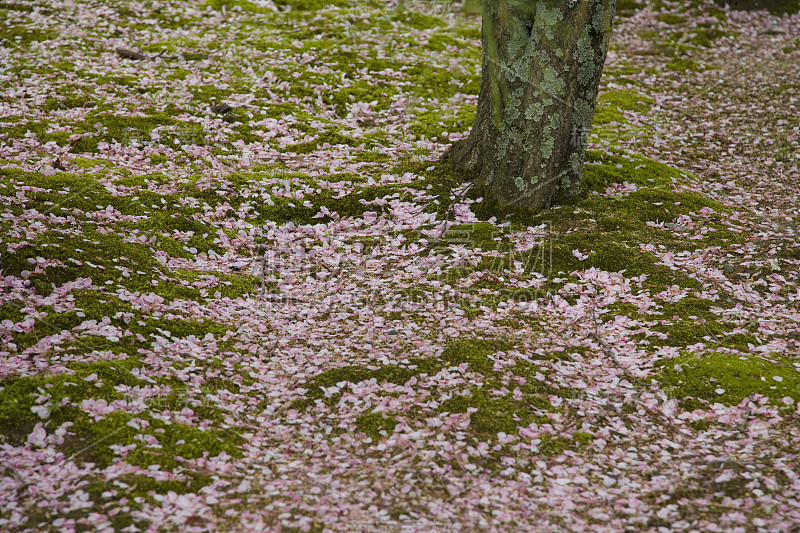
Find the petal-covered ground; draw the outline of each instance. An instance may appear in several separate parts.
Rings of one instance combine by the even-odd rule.
[[[584,199],[527,220],[493,218],[465,179],[437,160],[472,124],[480,78],[480,23],[472,4],[267,0],[37,2],[0,2],[0,531],[609,531],[793,531],[800,526],[800,306],[798,220],[800,216],[800,16],[732,11],[712,3],[621,2],[590,142]]]

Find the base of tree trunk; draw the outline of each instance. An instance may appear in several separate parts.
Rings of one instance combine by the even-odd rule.
[[[533,214],[580,195],[583,181],[583,161],[617,0],[560,0],[556,2],[521,3],[486,3],[484,7],[482,33],[483,50],[481,83],[475,120],[469,137],[453,144],[443,157],[456,170],[475,177],[474,190],[499,211]]]

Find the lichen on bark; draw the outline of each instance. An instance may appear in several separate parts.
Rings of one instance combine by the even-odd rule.
[[[617,0],[485,0],[483,6],[482,51],[482,77],[475,122],[469,137],[454,144],[444,156],[458,168],[477,175],[477,187],[490,204],[502,210],[534,212],[549,208],[552,203],[580,194],[586,134],[591,124]]]

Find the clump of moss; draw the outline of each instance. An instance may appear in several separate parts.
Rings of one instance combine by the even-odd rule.
[[[641,9],[644,5],[634,0],[619,0],[617,6],[617,13],[621,16],[631,16],[636,10]]]
[[[439,110],[426,110],[416,116],[416,121],[409,127],[410,131],[416,135],[425,137],[429,139],[444,138],[443,133],[463,132],[468,130],[474,121],[476,106],[472,105],[466,105],[460,107],[454,116],[447,116]]]
[[[47,131],[51,123],[46,120],[30,120],[21,125],[9,126],[0,123],[0,139],[24,138],[28,132],[35,134],[38,140],[43,144],[50,142],[55,142],[60,145],[64,145],[69,137],[71,133],[63,132],[58,132],[48,133]]]
[[[667,69],[674,72],[685,72],[690,71],[697,72],[705,70],[707,68],[695,61],[688,58],[680,57],[672,60],[665,65]]]
[[[426,45],[430,50],[440,51],[444,50],[449,46],[458,46],[464,44],[448,34],[442,32],[438,32],[429,38]]]
[[[89,107],[95,102],[90,96],[83,94],[69,94],[59,98],[51,97],[46,101],[42,108],[46,112],[50,112],[54,110],[69,109],[85,107]]]
[[[657,292],[674,285],[686,288],[699,288],[699,283],[690,273],[663,265],[654,253],[642,250],[639,245],[646,243],[667,251],[676,252],[696,248],[698,243],[723,246],[740,242],[745,238],[722,223],[730,208],[694,192],[680,192],[674,189],[675,184],[699,179],[693,175],[646,158],[635,156],[619,156],[590,151],[587,155],[584,186],[586,194],[568,204],[534,216],[521,213],[502,213],[511,223],[510,230],[545,224],[550,230],[550,235],[539,245],[524,253],[510,252],[501,258],[486,258],[477,266],[450,270],[446,275],[461,278],[481,269],[503,275],[503,271],[513,269],[516,262],[521,263],[526,274],[537,273],[551,278],[591,268],[614,272],[624,271],[626,277],[646,275],[645,288]],[[705,208],[702,239],[670,231],[670,226],[661,227],[651,223],[672,223],[680,216],[701,213]],[[474,293],[484,288],[499,292],[484,302],[488,304],[494,297],[531,299],[524,293],[504,292],[504,283],[486,278],[464,290]],[[604,195],[610,186],[628,182],[639,189],[617,195]],[[497,212],[485,202],[471,206],[479,217],[497,216]],[[546,291],[558,290],[561,285],[550,283],[539,289],[542,296]],[[706,327],[712,329],[711,336],[722,332],[711,317]],[[581,261],[572,253],[575,249],[589,256]],[[474,197],[481,195],[481,191],[469,192]],[[699,330],[691,332],[693,337],[700,335]]]
[[[349,5],[346,0],[276,0],[275,4],[280,7],[288,8],[292,11],[303,12],[314,12],[319,11],[328,6],[345,7]]]
[[[100,142],[118,142],[122,144],[128,144],[135,141],[148,139],[151,132],[160,127],[167,126],[173,126],[177,128],[176,137],[186,143],[199,145],[204,143],[205,136],[202,125],[173,119],[170,114],[163,112],[154,112],[150,115],[145,117],[137,116],[122,116],[111,114],[101,111],[93,111],[86,118],[82,124],[76,126],[76,131],[83,132],[96,133],[96,135],[83,137],[72,144],[72,151],[76,153],[89,152],[96,152]]]
[[[84,233],[86,240],[80,241],[73,246],[65,246],[68,242],[63,235],[56,232],[50,232],[40,235],[35,245],[24,248],[13,254],[4,254],[0,259],[0,266],[6,275],[21,276],[23,271],[32,269],[30,259],[35,261],[37,257],[61,261],[64,266],[51,266],[41,273],[33,273],[27,278],[40,294],[51,294],[53,285],[58,286],[81,277],[91,278],[96,285],[103,284],[107,281],[116,282],[124,280],[128,286],[143,289],[148,288],[150,276],[163,270],[161,264],[154,259],[151,252],[144,246],[126,242],[116,235],[101,235],[87,228]],[[128,258],[120,264],[132,269],[148,273],[147,279],[139,275],[123,278],[120,271],[104,265],[111,263],[110,258]],[[96,260],[103,268],[92,267]]]
[[[69,363],[69,373],[9,378],[3,382],[3,394],[0,398],[0,427],[5,440],[15,445],[24,441],[30,429],[39,418],[32,410],[41,395],[49,396],[50,410],[48,418],[53,425],[72,422],[70,430],[74,435],[70,436],[64,446],[66,451],[82,451],[84,458],[106,465],[112,462],[114,455],[112,445],[137,443],[136,434],[146,432],[157,436],[161,447],[170,450],[171,455],[162,454],[158,448],[148,448],[141,444],[126,458],[129,462],[143,466],[159,464],[170,469],[179,466],[173,456],[179,456],[188,459],[200,457],[206,452],[214,456],[223,452],[240,457],[243,438],[220,429],[205,430],[183,423],[168,423],[144,413],[137,415],[120,411],[111,412],[102,420],[94,420],[80,408],[83,401],[99,398],[109,403],[127,398],[117,389],[120,385],[135,387],[143,384],[131,371],[143,364],[136,358],[103,360],[86,363]],[[149,427],[146,431],[128,423],[137,417],[148,421]],[[180,387],[181,383],[173,378],[161,378],[158,384]],[[172,409],[178,402],[171,402]]]
[[[685,22],[685,18],[682,16],[670,13],[666,13],[664,14],[658,15],[657,19],[667,24],[672,25],[676,25]]]
[[[653,317],[659,319],[659,323],[652,326],[652,330],[666,334],[667,338],[662,340],[648,337],[652,345],[665,345],[683,347],[702,342],[710,342],[724,334],[725,328],[716,315],[709,311],[713,302],[693,296],[688,296],[676,302],[665,303],[662,308],[660,314]],[[660,324],[660,320],[667,321]],[[639,318],[648,318],[639,316]]]
[[[59,36],[56,31],[51,30],[33,29],[20,25],[11,25],[4,28],[4,36],[0,41],[7,47],[26,47],[34,42],[38,42],[52,40]]]
[[[614,122],[619,123],[626,123],[623,111],[628,110],[643,113],[649,111],[654,100],[641,94],[634,90],[629,89],[604,92],[598,97],[597,104],[593,121],[593,125],[600,126]]]
[[[692,32],[692,36],[690,40],[691,43],[701,47],[707,48],[711,47],[716,40],[723,37],[731,35],[729,32],[716,28],[699,28]]]
[[[754,394],[759,394],[769,398],[773,403],[777,403],[785,397],[790,397],[796,402],[800,401],[800,376],[794,368],[779,361],[775,362],[760,358],[719,353],[712,353],[700,356],[689,354],[661,363],[660,379],[662,386],[671,389],[675,397],[681,399],[684,408],[695,408],[703,405],[696,400],[721,403],[727,405],[738,405],[746,398]]]
[[[139,363],[134,359],[114,361],[97,361],[89,363],[73,363],[69,365],[71,374],[44,375],[25,377],[13,377],[3,381],[3,393],[0,397],[0,427],[5,435],[9,435],[15,424],[27,421],[31,422],[39,419],[31,409],[36,403],[36,395],[48,393],[54,400],[50,418],[57,424],[83,416],[79,409],[68,405],[61,407],[60,402],[64,397],[79,404],[82,400],[100,396],[110,402],[124,397],[114,389],[118,385],[136,386],[140,381],[129,372]],[[87,382],[85,378],[93,374],[98,377],[93,383]],[[94,383],[101,383],[102,387],[96,387]]]
[[[107,162],[99,160],[89,158],[81,157],[76,157],[71,159],[70,158],[70,162],[82,168],[90,168],[100,166],[106,166]]]
[[[157,480],[151,477],[143,475],[127,474],[116,477],[112,480],[101,480],[89,482],[83,489],[89,494],[92,501],[101,502],[104,498],[103,493],[110,490],[122,492],[130,499],[129,504],[132,508],[137,508],[141,498],[155,503],[154,495],[162,495],[172,492],[178,494],[196,493],[213,482],[210,476],[193,472],[183,472],[187,480]]]
[[[417,97],[425,98],[435,98],[442,101],[452,98],[456,93],[473,94],[478,94],[480,80],[479,76],[470,76],[460,84],[452,83],[457,74],[441,67],[434,67],[429,64],[417,64],[399,68],[407,75]],[[462,121],[466,121],[467,125],[470,126],[470,118],[474,116],[474,108],[468,107],[461,111]]]
[[[445,24],[441,18],[415,11],[407,10],[396,10],[392,15],[392,19],[418,30],[427,30],[442,26]]]
[[[586,152],[586,161],[584,179],[586,190],[591,191],[602,192],[613,183],[633,183],[640,187],[664,187],[674,182],[691,181],[700,181],[695,175],[645,157],[635,156],[624,157],[591,150]]]
[[[25,12],[29,13],[33,11],[33,6],[27,5],[27,4],[4,2],[0,2],[0,9],[10,11]]]
[[[527,377],[527,384],[519,386],[522,397],[516,400],[508,395],[496,396],[489,391],[493,388],[500,388],[504,385],[494,367],[493,355],[499,351],[511,349],[512,343],[503,339],[483,339],[471,338],[454,341],[447,346],[439,358],[414,358],[405,366],[388,365],[376,370],[371,370],[355,365],[325,371],[307,384],[306,398],[293,404],[294,408],[305,409],[321,400],[330,407],[334,407],[341,397],[341,392],[324,399],[323,387],[330,387],[343,382],[357,383],[374,378],[379,383],[405,384],[414,376],[433,375],[446,368],[466,364],[467,370],[481,375],[484,380],[483,386],[475,387],[444,400],[436,410],[441,413],[465,413],[471,408],[479,409],[471,415],[470,433],[475,439],[495,439],[498,433],[516,434],[520,427],[525,427],[533,423],[545,423],[548,419],[546,413],[554,409],[547,399],[547,394],[569,394],[567,389],[560,390],[541,383],[533,378],[538,369],[535,365],[525,362],[519,362],[512,368],[514,375]],[[368,414],[357,419],[357,427],[375,439],[379,437],[381,429],[387,430],[394,427],[397,419],[383,414]]]
[[[266,7],[262,7],[255,3],[248,0],[206,0],[206,5],[216,10],[221,10],[224,8],[229,12],[236,8],[245,11],[255,13],[273,14],[273,12]]]
[[[800,49],[800,39],[796,39],[794,42],[787,46],[782,48],[782,52],[786,54],[790,54]]]
[[[449,227],[446,236],[457,237],[451,241],[445,241],[465,245],[469,248],[485,250],[495,250],[503,246],[502,239],[503,233],[502,229],[485,222],[475,222],[477,223],[459,224]]]
[[[391,97],[397,93],[399,89],[393,85],[373,82],[368,82],[359,80],[346,87],[341,87],[336,93],[328,93],[322,97],[325,102],[336,106],[337,115],[344,116],[347,114],[350,104],[354,102],[375,102],[373,109],[377,111],[388,109],[391,102]]]
[[[518,433],[520,427],[526,427],[533,423],[541,424],[549,422],[549,418],[541,414],[525,400],[515,400],[506,396],[500,397],[492,396],[490,392],[482,388],[470,389],[469,394],[455,396],[445,401],[440,405],[439,410],[443,412],[458,413],[465,413],[469,409],[478,409],[470,415],[469,432],[479,438],[496,438],[497,434],[501,432],[511,435]]]
[[[150,318],[145,321],[145,330],[149,332],[158,331],[165,336],[177,339],[193,336],[197,338],[203,338],[209,333],[218,338],[223,337],[229,330],[226,326],[217,322],[204,320],[202,322],[197,320],[154,318]]]
[[[357,140],[351,137],[339,133],[335,131],[327,130],[319,134],[317,138],[311,141],[290,145],[286,147],[286,152],[293,152],[299,154],[306,154],[314,151],[326,143],[332,146],[341,145],[345,145],[353,147],[360,145],[363,141]]]
[[[441,359],[455,366],[464,363],[468,365],[470,371],[475,372],[479,372],[489,376],[493,371],[493,361],[488,357],[498,351],[509,349],[512,345],[508,342],[501,339],[494,339],[490,340],[480,339],[463,339],[452,343],[446,347],[441,356]]]
[[[363,432],[374,441],[378,440],[383,436],[391,432],[398,425],[398,420],[392,416],[387,416],[382,413],[368,413],[358,417],[356,421],[356,426],[358,430]]]

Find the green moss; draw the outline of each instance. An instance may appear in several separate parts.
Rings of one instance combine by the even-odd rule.
[[[206,5],[216,10],[221,10],[225,8],[227,12],[231,12],[234,7],[240,8],[244,11],[255,13],[274,14],[272,11],[265,7],[258,6],[256,3],[245,0],[206,0]]]
[[[200,291],[190,286],[196,281],[201,281],[210,274],[197,271],[178,273],[177,283],[161,283],[154,285],[153,280],[167,275],[166,269],[153,256],[154,250],[162,250],[173,256],[191,258],[197,254],[209,251],[225,253],[217,240],[220,229],[194,219],[192,209],[177,207],[177,195],[162,195],[148,191],[137,191],[135,196],[112,196],[93,176],[62,173],[49,177],[8,169],[1,169],[7,180],[47,188],[45,192],[29,193],[28,208],[35,208],[43,213],[54,212],[62,215],[77,209],[87,213],[110,206],[123,214],[144,217],[148,226],[129,222],[115,222],[117,229],[129,228],[141,231],[147,242],[127,242],[125,231],[102,233],[90,224],[81,224],[82,231],[75,236],[73,227],[67,232],[59,227],[40,233],[18,252],[0,256],[0,268],[7,274],[19,276],[24,270],[33,271],[32,260],[38,257],[60,261],[62,265],[48,267],[45,272],[33,274],[28,278],[39,294],[50,294],[53,283],[57,286],[80,277],[89,278],[97,285],[120,285],[132,291],[155,292],[170,298],[200,297]],[[234,297],[254,292],[256,280],[251,276],[215,275],[217,286],[207,289],[212,294],[216,292]],[[216,192],[193,190],[189,192],[214,205],[223,201]],[[172,237],[174,232],[183,232],[186,242],[181,242]],[[58,190],[76,191],[77,194],[59,195]],[[317,211],[305,208],[308,219]],[[168,212],[164,206],[173,206]]]
[[[595,268],[610,272],[625,272],[626,277],[646,275],[645,287],[655,291],[660,291],[671,285],[678,285],[684,287],[699,287],[699,283],[682,272],[672,270],[665,266],[655,264],[654,257],[641,251],[636,247],[622,243],[612,242],[600,233],[587,236],[562,236],[552,245],[552,273],[556,275],[560,272],[568,274],[576,270]],[[594,250],[585,261],[579,261],[571,252],[576,249],[585,253]]]
[[[42,107],[43,111],[48,112],[55,110],[70,109],[86,107],[91,107],[95,102],[90,96],[83,94],[68,94],[59,98],[53,97],[49,98]]]
[[[516,260],[522,264],[526,273],[535,272],[550,277],[593,268],[614,272],[624,271],[626,277],[646,275],[645,288],[658,292],[672,285],[688,288],[698,288],[700,283],[686,271],[657,264],[661,261],[652,253],[640,249],[640,243],[647,243],[673,253],[710,245],[726,246],[744,241],[744,237],[721,224],[729,210],[721,204],[696,193],[673,191],[674,184],[698,179],[692,175],[648,159],[632,156],[628,158],[588,152],[584,186],[589,194],[571,204],[532,217],[523,213],[505,213],[512,223],[511,228],[545,224],[551,228],[552,234],[544,243],[525,253],[509,253],[503,257],[483,260],[478,266],[449,271],[448,276],[462,277],[476,270],[488,270],[502,275],[503,270],[512,269]],[[703,219],[703,226],[708,232],[700,239],[692,239],[669,230],[647,225],[651,222],[674,222],[679,216],[699,213],[704,208],[710,208],[717,212]],[[547,285],[538,291],[511,292],[502,282],[487,280],[479,281],[466,290],[475,293],[484,288],[496,291],[484,304],[489,304],[498,297],[528,300],[547,291],[558,290],[558,284]],[[603,192],[613,183],[634,183],[641,189],[628,194],[616,196],[599,196],[592,191]],[[480,217],[496,216],[499,212],[489,203],[473,204],[473,210]],[[573,249],[589,255],[582,261],[575,257]],[[722,331],[710,321],[708,325],[714,335]]]
[[[35,321],[32,331],[13,333],[13,341],[17,346],[18,351],[33,345],[44,337],[71,330],[86,321],[108,321],[109,325],[134,334],[141,334],[145,338],[140,342],[138,338],[124,336],[118,341],[82,336],[74,345],[83,352],[90,351],[95,340],[99,348],[117,353],[138,348],[150,348],[153,336],[164,336],[176,339],[192,336],[203,338],[209,333],[221,340],[229,329],[224,325],[210,320],[179,318],[155,318],[146,316],[126,302],[121,301],[111,294],[87,289],[74,291],[69,295],[75,306],[74,310],[56,313],[51,306],[37,307],[36,312],[44,315]],[[0,307],[0,317],[6,316],[15,322],[21,321],[25,316],[15,311],[12,305]],[[223,286],[221,292],[228,297],[242,296],[242,289],[234,290]],[[128,315],[128,320],[123,320],[122,313]]]
[[[342,395],[338,392],[326,399],[322,389],[346,382],[357,383],[373,378],[379,383],[405,384],[414,376],[433,375],[446,368],[466,364],[468,371],[481,375],[485,381],[482,386],[472,388],[444,400],[436,410],[441,413],[464,413],[470,408],[478,408],[471,416],[470,433],[476,439],[495,439],[498,433],[516,434],[519,427],[525,427],[533,423],[544,423],[548,421],[546,413],[555,410],[547,399],[548,394],[569,395],[569,389],[557,389],[540,383],[534,376],[539,370],[534,364],[519,361],[512,369],[515,375],[526,377],[528,383],[519,386],[522,395],[521,399],[513,399],[510,395],[496,396],[489,391],[493,388],[501,388],[503,384],[494,368],[493,354],[510,349],[514,345],[503,339],[485,339],[470,338],[451,341],[439,358],[417,358],[402,366],[390,365],[374,370],[354,365],[325,371],[304,386],[307,390],[305,399],[294,403],[293,408],[306,409],[320,400],[330,408],[335,407]],[[368,414],[358,419],[357,427],[375,439],[379,437],[381,429],[388,430],[394,427],[396,420],[392,417],[382,414]]]
[[[298,118],[306,119],[312,117],[300,109],[297,105],[288,102],[284,102],[279,104],[273,104],[263,107],[262,110],[264,111],[263,116],[270,118],[278,119],[283,117],[292,115]]]
[[[73,421],[84,416],[79,408],[71,405],[61,406],[60,401],[67,397],[71,403],[79,404],[83,399],[102,398],[109,402],[125,398],[114,389],[119,385],[135,386],[140,384],[139,380],[129,372],[140,363],[134,359],[110,361],[97,361],[89,363],[69,363],[71,374],[43,375],[28,377],[13,377],[2,381],[3,393],[0,397],[0,427],[6,438],[13,442],[15,438],[25,437],[28,435],[18,435],[15,426],[21,423],[32,423],[40,418],[30,409],[36,404],[36,396],[47,393],[53,398],[50,417],[54,423],[60,424],[66,421]],[[91,383],[84,379],[93,373],[99,380]],[[101,387],[94,386],[98,382],[103,382]]]
[[[288,145],[284,151],[300,154],[310,153],[327,143],[331,146],[344,145],[355,147],[360,145],[364,141],[355,139],[351,137],[343,135],[335,131],[327,130],[319,135],[316,139],[308,142]]]
[[[37,319],[31,332],[14,333],[12,337],[13,341],[19,351],[26,349],[34,345],[43,338],[50,335],[55,335],[64,331],[69,331],[83,322],[85,318],[79,316],[74,312],[55,313],[51,305],[37,308],[37,313],[45,313],[45,317]]]
[[[24,319],[25,315],[19,309],[24,306],[23,302],[16,300],[12,300],[7,303],[0,306],[0,322],[8,320],[15,323],[20,322]]]
[[[472,41],[481,41],[481,30],[480,25],[467,24],[463,24],[457,28],[457,34],[464,39]],[[477,5],[478,12],[480,12],[481,7],[477,0],[467,0],[464,5],[464,9],[466,9],[469,2]]]
[[[692,36],[690,40],[692,44],[706,48],[713,46],[714,41],[720,38],[733,35],[732,33],[716,28],[700,28],[692,32]]]
[[[211,233],[208,227],[195,220],[180,218],[173,219],[176,223],[160,226],[159,230],[167,234],[171,231],[194,232],[195,234],[184,242],[168,237],[163,234],[157,236],[155,245],[157,249],[167,252],[171,257],[181,257],[189,259],[196,257],[197,253],[206,253],[213,252],[221,255],[225,252],[223,247],[215,242],[216,233]]]
[[[628,16],[632,15],[635,11],[642,8],[643,4],[638,2],[635,0],[618,0],[617,7],[617,13],[621,16]]]
[[[8,11],[27,12],[33,12],[33,6],[27,4],[4,2],[0,2],[0,9]]]
[[[598,97],[597,104],[593,121],[593,125],[603,125],[613,122],[622,123],[626,122],[623,111],[628,110],[643,113],[649,111],[654,100],[641,94],[634,90],[628,89],[605,92]]]
[[[91,168],[97,166],[106,166],[109,162],[88,158],[80,157],[77,157],[70,159],[70,162],[82,168]]]
[[[449,363],[454,366],[466,363],[470,371],[483,373],[488,375],[493,372],[493,361],[488,357],[498,351],[510,349],[513,346],[508,342],[501,339],[483,340],[485,339],[464,339],[453,342],[446,347],[441,356],[442,361]]]
[[[411,124],[409,130],[413,133],[417,135],[423,136],[428,139],[435,139],[440,138],[445,141],[444,132],[450,133],[457,132],[464,132],[469,130],[473,123],[475,118],[476,106],[472,105],[465,105],[460,107],[454,116],[448,116],[438,110],[430,110],[424,111],[417,115],[415,122]]]
[[[790,54],[800,49],[800,39],[796,39],[793,43],[788,46],[782,48],[782,52],[786,54]]]
[[[468,409],[478,409],[470,415],[469,432],[480,439],[496,438],[498,433],[502,432],[511,435],[517,434],[520,427],[526,427],[533,423],[542,424],[549,422],[549,417],[537,413],[541,412],[532,406],[527,399],[515,400],[507,396],[500,397],[492,396],[490,392],[480,388],[470,389],[469,394],[456,396],[445,401],[439,407],[440,412],[457,413],[466,413]]]
[[[337,113],[341,116],[345,116],[349,109],[350,104],[354,102],[366,102],[364,103],[377,102],[372,108],[376,111],[384,110],[388,108],[391,103],[391,97],[400,91],[396,86],[387,83],[375,82],[357,81],[346,87],[342,87],[337,91],[323,95],[323,99],[328,103],[336,106]]]
[[[33,133],[42,144],[53,141],[60,145],[64,145],[70,134],[65,132],[46,133],[51,122],[44,120],[42,121],[29,121],[21,125],[9,126],[0,123],[0,138],[11,139],[22,139],[29,133]]]
[[[138,415],[119,411],[111,413],[101,420],[94,420],[80,408],[82,400],[101,399],[109,403],[127,398],[116,389],[122,385],[134,387],[144,384],[130,372],[142,364],[137,358],[69,364],[70,374],[44,375],[28,377],[13,377],[2,382],[3,393],[0,397],[0,427],[6,441],[17,444],[22,442],[39,417],[31,411],[39,395],[48,394],[51,402],[50,421],[59,425],[68,421],[74,423],[70,429],[75,435],[70,436],[64,446],[66,451],[82,451],[86,459],[109,465],[114,457],[112,445],[137,443],[137,447],[126,457],[128,462],[146,467],[158,463],[164,468],[170,469],[180,466],[173,457],[178,456],[188,459],[201,457],[205,453],[215,456],[225,452],[235,457],[241,456],[242,437],[220,429],[205,430],[183,423],[168,423],[143,413]],[[149,448],[133,437],[143,432],[156,436],[161,448]],[[147,430],[136,429],[128,423],[134,418],[141,418],[150,422]],[[161,379],[159,384],[179,386],[179,382]],[[158,450],[162,448],[171,451],[169,456]]]
[[[58,286],[81,277],[91,278],[96,285],[103,284],[107,281],[115,282],[124,280],[129,287],[145,287],[146,281],[139,275],[123,278],[120,271],[114,268],[111,259],[128,258],[120,264],[134,270],[145,271],[150,277],[162,270],[161,265],[155,260],[147,247],[123,241],[117,234],[100,234],[90,227],[84,227],[85,241],[72,242],[59,232],[47,232],[40,235],[35,244],[21,249],[13,255],[4,254],[0,260],[0,266],[7,275],[20,276],[23,270],[32,270],[31,260],[40,257],[62,261],[64,266],[51,266],[43,273],[32,273],[28,278],[41,294],[47,294],[51,292],[50,284]],[[100,264],[102,268],[92,265]]]
[[[97,461],[102,465],[109,465],[113,459],[114,453],[110,446],[137,443],[137,447],[126,456],[126,461],[132,464],[144,467],[157,464],[163,469],[171,470],[182,466],[174,457],[189,459],[201,458],[206,453],[211,456],[217,456],[223,452],[233,457],[242,457],[241,446],[245,439],[231,432],[219,429],[204,430],[195,426],[179,423],[167,423],[161,420],[140,415],[137,417],[147,420],[150,425],[145,432],[154,436],[158,439],[161,448],[149,448],[134,438],[142,431],[127,424],[138,416],[116,411],[100,421],[78,420],[73,428],[79,434],[86,435],[90,442],[96,442],[90,453],[90,458]],[[171,452],[167,454],[160,451],[162,448]]]
[[[424,98],[437,98],[440,102],[450,99],[457,93],[472,94],[478,94],[480,81],[479,76],[470,76],[456,83],[452,82],[459,75],[444,68],[433,66],[429,64],[415,64],[410,66],[401,67],[400,70],[406,74],[411,85],[411,89],[416,96]]]
[[[346,7],[350,4],[345,0],[276,0],[275,4],[280,7],[289,7],[291,11],[304,12],[314,12],[319,11],[328,6]]]
[[[629,214],[639,221],[670,221],[680,215],[707,206],[719,211],[726,211],[723,205],[692,193],[676,193],[663,189],[672,183],[699,180],[692,174],[646,158],[637,156],[622,157],[590,151],[586,155],[586,165],[584,171],[584,191],[589,192],[603,192],[613,184],[631,183],[641,187],[653,188],[639,191],[628,196],[616,198],[601,198],[591,195],[575,201],[573,205],[593,215],[604,213],[617,225],[623,226],[632,224],[625,219]],[[520,223],[531,224],[541,224],[543,220],[563,219],[564,230],[571,228],[576,218],[570,216],[571,211],[566,209],[560,212],[551,211],[545,215],[532,217],[502,209],[490,202],[485,201],[472,207],[479,217],[517,217]],[[472,197],[481,196],[481,192],[474,187],[468,194]],[[636,228],[647,231],[646,227],[634,221]],[[677,207],[674,202],[682,202]]]
[[[203,338],[209,333],[218,338],[224,337],[229,330],[229,328],[222,324],[212,321],[205,321],[181,319],[161,319],[150,318],[145,321],[146,325],[144,329],[147,331],[158,331],[159,334],[175,339],[187,338],[191,336],[198,338]]]
[[[670,13],[666,13],[657,16],[657,19],[667,24],[671,25],[675,25],[682,24],[686,19],[682,16]]]
[[[586,163],[584,175],[585,186],[588,191],[605,192],[606,188],[615,183],[621,184],[626,182],[635,184],[639,187],[665,187],[674,182],[699,181],[697,177],[693,174],[647,158],[639,156],[622,157],[590,150],[586,154]]]
[[[196,102],[210,105],[222,103],[228,97],[235,92],[233,89],[227,88],[223,89],[214,85],[204,85],[202,86],[190,86],[186,88],[193,96],[192,101],[193,105]]]
[[[76,132],[88,132],[96,134],[76,141],[72,144],[72,151],[76,153],[87,152],[96,152],[98,144],[103,141],[110,143],[118,142],[127,145],[137,140],[141,141],[148,140],[151,132],[157,128],[162,127],[160,135],[178,139],[185,144],[203,144],[205,136],[202,125],[176,120],[170,114],[163,112],[155,112],[146,117],[134,116],[121,116],[99,111],[93,111],[87,117],[83,123],[76,127]],[[170,125],[173,128],[163,128]]]
[[[561,454],[566,450],[577,445],[575,444],[582,445],[585,443],[577,440],[573,440],[563,437],[554,437],[546,435],[542,437],[541,441],[538,446],[540,454],[546,456],[557,456]]]
[[[502,243],[502,239],[498,241],[494,239],[502,238],[503,230],[491,224],[484,222],[478,222],[476,223],[454,225],[450,227],[445,235],[444,245],[449,243],[448,237],[455,238],[452,242],[465,245],[469,248],[479,248],[483,250],[495,250],[501,247]]]
[[[398,420],[391,416],[386,416],[382,413],[369,413],[364,415],[359,416],[356,421],[356,426],[358,430],[364,433],[374,441],[378,440],[383,436],[393,431],[398,424]]]
[[[31,43],[52,40],[58,37],[58,33],[52,30],[30,28],[20,25],[15,25],[5,26],[2,39],[0,37],[0,43],[4,43],[4,46],[9,47],[19,46],[24,47],[29,46]],[[18,24],[20,21],[14,21]]]
[[[192,270],[180,270],[175,273],[178,282],[186,283],[185,291],[190,291],[191,296],[181,296],[174,284],[165,286],[160,292],[154,288],[153,291],[168,299],[180,297],[184,298],[189,297],[195,299],[201,297],[198,289],[188,288],[194,281],[216,280],[219,284],[206,289],[209,295],[213,295],[218,292],[220,298],[234,298],[243,297],[254,294],[260,281],[255,276],[246,274],[232,275],[223,274],[216,272],[207,272]],[[171,296],[170,290],[177,291]]]
[[[665,65],[667,69],[674,72],[681,72],[694,71],[696,72],[706,70],[706,67],[691,59],[680,57],[672,60]]]
[[[700,356],[689,354],[663,362],[659,378],[663,387],[670,387],[676,398],[697,399],[729,405],[737,405],[747,397],[756,393],[768,397],[774,403],[778,403],[785,397],[791,397],[796,402],[800,401],[800,376],[797,371],[789,365],[780,361],[774,362],[759,358],[718,353],[713,353],[708,355]]]
[[[661,311],[665,317],[671,318],[674,316],[695,319],[700,318],[710,320],[715,320],[718,316],[710,312],[712,305],[711,301],[692,296],[688,296],[676,302],[672,302],[664,304]]]
[[[376,163],[382,163],[387,162],[391,159],[389,156],[383,153],[372,150],[367,151],[359,152],[354,155],[353,162]]]
[[[653,346],[666,345],[680,347],[684,347],[702,342],[707,343],[717,342],[725,332],[725,325],[721,323],[716,315],[710,312],[712,302],[692,296],[688,296],[677,302],[665,303],[662,308],[660,314],[653,317],[634,313],[630,315],[641,320],[658,319],[659,323],[651,326],[652,330],[667,334],[667,339],[658,339],[651,337],[647,337]]]
[[[457,46],[455,47],[463,46],[463,43],[446,33],[439,32],[428,38],[427,47],[432,50],[439,51],[445,50],[448,46]]]
[[[415,11],[401,9],[393,12],[392,15],[392,20],[399,22],[418,30],[427,30],[446,25],[441,18]]]
[[[103,493],[110,490],[115,490],[124,494],[128,497],[133,508],[138,508],[137,498],[142,498],[151,503],[156,503],[154,495],[165,495],[171,492],[178,494],[196,493],[206,486],[210,485],[213,481],[210,476],[192,472],[184,472],[188,479],[184,481],[176,480],[157,480],[151,477],[142,475],[126,474],[116,477],[111,481],[102,480],[89,483],[82,489],[89,494],[92,501],[99,502],[103,500]]]

